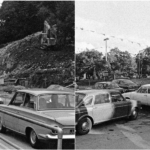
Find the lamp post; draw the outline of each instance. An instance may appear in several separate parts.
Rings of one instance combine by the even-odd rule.
[[[104,40],[106,44],[106,48],[105,51],[106,63],[107,61],[107,40],[109,40],[109,38],[108,38],[104,39]]]

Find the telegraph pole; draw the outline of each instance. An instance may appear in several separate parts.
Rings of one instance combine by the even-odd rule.
[[[105,51],[106,63],[107,61],[107,40],[109,40],[109,38],[108,38],[104,39],[104,40],[106,44],[106,48]]]

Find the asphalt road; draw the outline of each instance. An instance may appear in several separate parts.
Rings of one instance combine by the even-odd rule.
[[[131,121],[130,121],[126,119],[121,119],[107,122],[94,126],[90,133],[86,135],[81,136],[77,135],[76,138],[76,149],[150,149],[150,107],[143,107],[143,108],[140,112],[138,117],[137,120]]]

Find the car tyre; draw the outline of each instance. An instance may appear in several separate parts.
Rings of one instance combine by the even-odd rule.
[[[6,133],[6,129],[3,125],[3,122],[1,117],[0,120],[0,133]]]
[[[131,114],[130,119],[132,120],[136,120],[138,116],[138,109],[136,108],[135,107]]]
[[[86,117],[86,118],[81,119],[78,124],[77,127],[77,132],[81,135],[83,135],[88,134],[92,127],[92,122],[90,118]]]
[[[34,130],[32,128],[29,135],[29,140],[30,144],[33,148],[37,148],[39,143],[38,137],[37,136]]]

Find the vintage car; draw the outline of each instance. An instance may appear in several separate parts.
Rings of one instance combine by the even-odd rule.
[[[150,107],[150,84],[146,84],[144,85],[143,85],[137,90],[133,92],[124,93],[123,96],[126,98],[133,99],[141,102],[142,105],[149,105]]]
[[[122,93],[124,93],[124,89],[119,87],[118,84],[110,82],[97,82],[96,84],[95,82],[94,89],[113,89],[117,90]]]
[[[124,89],[125,92],[129,92],[137,90],[137,89],[141,86],[128,79],[115,79],[111,82],[114,83],[118,84],[119,87]]]
[[[140,104],[138,101],[126,99],[121,95],[121,93],[115,90],[83,90],[79,91],[76,91],[76,129],[78,134],[82,135],[86,134],[91,130],[92,126],[106,121],[123,117],[126,117],[132,119],[136,119],[138,115],[139,107],[140,109]]]
[[[0,104],[4,104],[4,102],[3,98],[0,97]]]
[[[30,143],[32,147],[37,147],[39,143],[40,140],[45,140],[58,139],[57,131],[53,129],[49,129],[28,121],[28,119],[37,121],[43,124],[47,124],[52,126],[55,127],[59,127],[64,130],[63,131],[63,139],[75,139],[74,129],[75,125],[75,115],[74,110],[75,106],[74,101],[74,93],[70,92],[50,90],[28,89],[24,89],[26,90],[19,90],[16,92],[8,105],[0,105],[0,132],[6,133],[6,129],[9,129],[22,134],[26,136]]]

